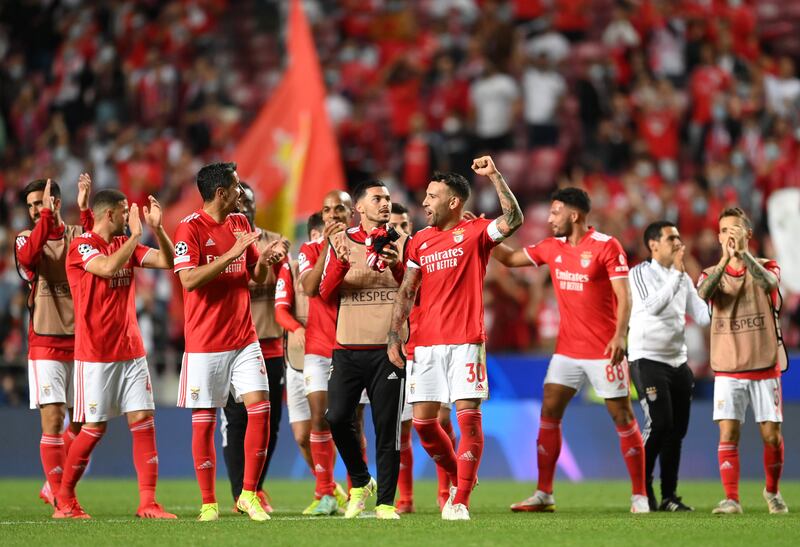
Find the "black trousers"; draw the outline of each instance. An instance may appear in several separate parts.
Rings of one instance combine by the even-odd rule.
[[[226,432],[224,436],[226,442],[223,447],[223,453],[231,487],[231,491],[234,499],[238,498],[242,490],[244,469],[244,442],[247,423],[247,412],[244,404],[235,402],[233,397],[229,396],[227,403],[223,410],[226,422]],[[270,431],[267,456],[265,464],[257,486],[261,490],[277,443],[278,433],[282,415],[282,408],[285,386],[285,366],[283,357],[265,359],[269,389],[270,411]]]
[[[389,360],[385,348],[371,350],[333,350],[332,370],[328,386],[328,406],[326,418],[330,425],[334,442],[346,466],[354,487],[364,487],[369,481],[370,475],[361,453],[361,443],[354,426],[356,409],[363,389],[368,392],[376,438],[376,457],[378,490],[376,504],[393,505],[398,481],[400,462],[400,430],[405,388],[405,370],[396,368]]]
[[[688,428],[694,380],[692,372],[686,363],[676,368],[664,363],[645,359],[641,359],[631,362],[631,377],[638,392],[645,419],[644,435],[646,458],[646,476],[649,498],[654,499],[652,488],[653,472],[657,457],[660,461],[662,500],[676,495],[682,443]]]

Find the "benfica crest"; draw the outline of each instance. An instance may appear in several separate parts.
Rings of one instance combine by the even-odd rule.
[[[585,251],[581,253],[580,262],[581,266],[584,268],[588,268],[588,267],[591,263],[592,258],[593,256],[591,252],[589,251]]]
[[[453,239],[455,243],[460,243],[462,242],[464,238],[464,234],[465,230],[462,228],[460,228],[453,231]]]

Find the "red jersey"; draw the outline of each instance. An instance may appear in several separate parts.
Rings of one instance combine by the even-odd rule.
[[[434,345],[480,343],[486,340],[484,323],[483,282],[492,248],[504,238],[496,228],[496,221],[480,218],[472,220],[463,220],[452,229],[444,231],[434,227],[428,227],[418,232],[407,244],[407,267],[420,269],[421,283],[418,294],[420,310],[412,333],[413,345],[426,347]]]
[[[524,248],[524,252],[536,267],[548,264],[561,318],[555,353],[577,359],[605,359],[604,351],[616,332],[616,299],[610,281],[614,279],[628,279],[627,257],[620,243],[611,236],[597,232],[591,227],[577,246],[573,246],[564,238],[548,238],[535,245]]]
[[[205,353],[229,351],[242,348],[258,340],[251,314],[248,267],[255,265],[258,259],[259,253],[254,243],[221,273],[207,284],[192,291],[183,290],[185,314],[185,351],[191,353]],[[252,230],[245,216],[238,213],[231,214],[220,224],[200,208],[182,220],[175,232],[175,249],[174,272],[202,266],[216,260],[234,245],[238,236]]]
[[[38,280],[38,266],[44,248],[48,240],[58,240],[64,238],[66,232],[65,225],[55,226],[55,216],[51,209],[41,209],[40,220],[30,232],[23,232],[18,235],[15,242],[15,256],[18,272],[22,278],[30,284],[32,295]],[[62,361],[72,361],[74,357],[74,336],[50,336],[37,334],[33,326],[33,313],[29,317],[28,340],[28,357],[33,360],[40,359]],[[81,225],[85,231],[92,230],[94,218],[91,209],[80,212]],[[66,252],[64,258],[64,267],[66,267]]]
[[[145,356],[145,352],[137,320],[135,300],[134,267],[142,267],[145,258],[152,248],[139,244],[126,264],[109,280],[86,271],[85,266],[98,256],[109,256],[118,250],[129,238],[122,236],[114,237],[109,243],[92,231],[84,233],[72,241],[68,250],[66,271],[73,297],[75,313],[75,360],[91,362],[113,362],[129,360]]]
[[[777,378],[781,376],[780,362],[776,362],[775,366],[770,368],[755,371],[739,372],[714,372],[714,376],[727,377],[750,380],[759,380]],[[780,268],[776,261],[771,260],[763,264],[764,268],[776,275],[779,282],[780,280]],[[736,270],[727,264],[726,269],[727,274],[738,277],[744,275],[746,268]],[[771,296],[774,306],[779,306],[780,296],[777,289],[771,293]],[[706,273],[702,272],[698,280],[697,287],[708,277]],[[713,295],[711,301],[713,308]]]
[[[331,358],[335,339],[337,308],[337,302],[326,302],[319,296],[309,297],[309,314],[306,327],[306,353]],[[322,239],[318,239],[303,244],[299,250],[298,261],[299,274],[301,278],[307,272],[314,268],[319,257],[324,243]]]

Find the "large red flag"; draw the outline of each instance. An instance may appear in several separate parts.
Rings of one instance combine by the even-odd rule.
[[[337,144],[325,106],[326,95],[320,67],[311,32],[299,0],[292,0],[289,11],[288,28],[288,65],[282,80],[234,152],[234,161],[238,162],[238,175],[253,187],[259,204],[259,220],[289,236],[293,234],[295,220],[320,210],[324,194],[331,190],[344,188],[344,177]]]

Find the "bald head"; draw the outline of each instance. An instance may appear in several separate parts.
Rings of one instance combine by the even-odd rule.
[[[334,222],[341,222],[348,226],[352,224],[353,210],[353,204],[351,196],[346,192],[338,190],[334,190],[325,195],[322,208],[322,213],[323,221],[327,224]]]

